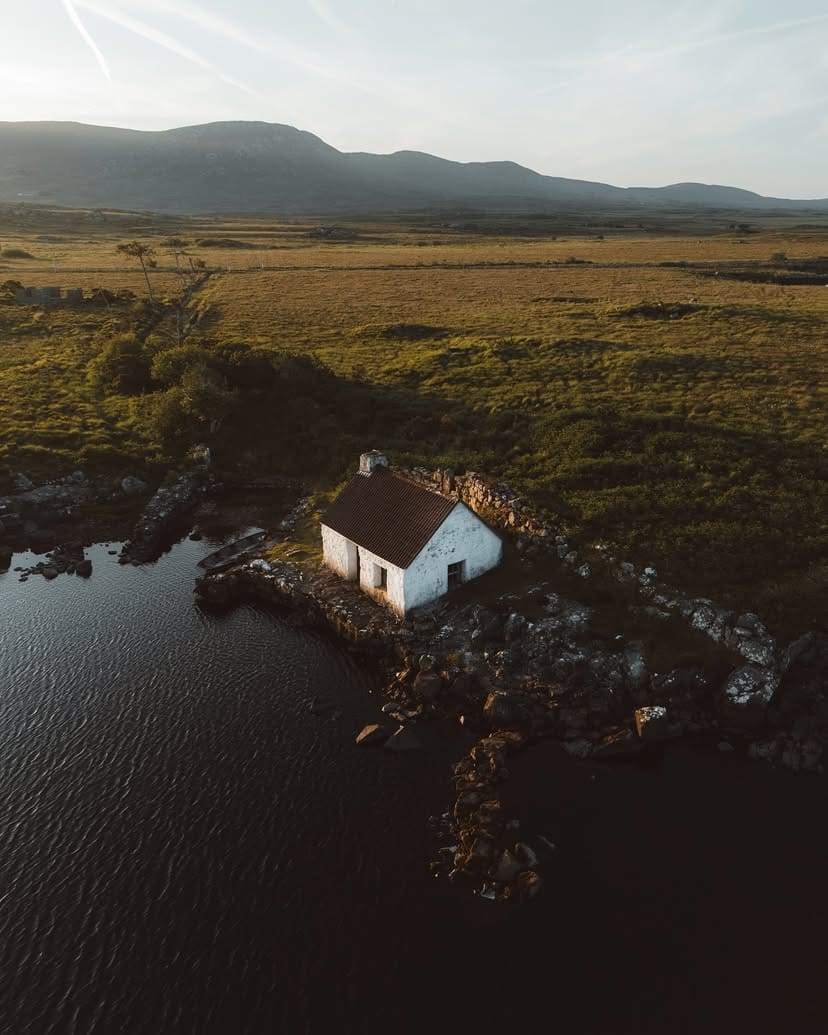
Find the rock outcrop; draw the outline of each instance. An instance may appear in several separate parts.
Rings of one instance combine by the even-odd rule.
[[[151,498],[134,528],[130,540],[124,545],[119,559],[121,563],[139,564],[156,559],[167,543],[181,527],[208,489],[210,477],[204,468],[197,468],[178,476],[172,485],[160,487]]]

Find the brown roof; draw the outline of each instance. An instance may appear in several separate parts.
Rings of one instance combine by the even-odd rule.
[[[383,466],[377,466],[370,475],[357,474],[347,484],[322,517],[322,523],[362,547],[400,568],[407,568],[413,561],[456,505],[455,501],[393,473]]]

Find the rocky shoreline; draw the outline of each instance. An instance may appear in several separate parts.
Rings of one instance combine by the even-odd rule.
[[[90,477],[79,470],[67,476],[36,485],[24,474],[17,475],[14,482],[15,493],[0,497],[0,570],[9,567],[14,552],[28,550],[37,553],[49,552],[45,560],[25,569],[18,568],[22,580],[39,573],[48,579],[64,573],[86,575],[91,574],[91,563],[84,555],[84,545],[103,539],[117,539],[121,531],[134,522],[136,512],[149,492],[148,485],[133,476],[116,479]]]
[[[595,631],[596,608],[557,591],[555,579],[536,582],[517,591],[468,602],[449,596],[401,621],[325,570],[259,558],[229,571],[197,579],[195,594],[199,603],[224,607],[251,600],[287,611],[297,623],[330,631],[379,667],[386,702],[379,717],[356,737],[360,746],[383,745],[390,750],[417,748],[416,725],[431,720],[459,722],[479,735],[473,749],[453,767],[455,795],[446,816],[431,821],[441,840],[433,870],[489,899],[523,901],[538,893],[542,869],[554,855],[551,839],[519,840],[515,821],[504,814],[500,791],[508,775],[506,758],[529,743],[551,737],[574,757],[611,762],[659,752],[671,738],[702,737],[727,750],[816,774],[823,773],[823,750],[828,734],[828,641],[812,631],[779,650],[756,615],[725,613],[707,600],[694,600],[680,615],[682,596],[660,585],[653,570],[639,572],[605,553],[588,577],[602,578],[602,568],[632,589],[630,608],[634,612],[656,599],[699,649],[699,662],[655,672],[642,640],[618,636],[609,640]],[[492,522],[492,496],[503,501],[497,524],[513,529],[518,566],[531,574],[540,555],[558,565],[562,582],[575,563],[559,538],[532,515],[516,509],[503,487],[487,488],[480,510]],[[705,665],[704,638],[716,646],[719,667]],[[658,628],[661,617],[644,615]]]
[[[478,475],[414,470],[405,473],[442,493],[459,498],[507,536],[514,570],[514,590],[491,592],[485,578],[401,620],[326,570],[291,562],[270,563],[263,557],[197,580],[194,593],[201,604],[225,607],[251,600],[283,610],[298,624],[331,631],[376,668],[386,700],[377,719],[356,736],[359,746],[384,745],[390,752],[419,749],[418,724],[432,720],[458,722],[475,733],[476,743],[453,768],[454,796],[447,814],[432,821],[440,840],[433,872],[464,884],[486,899],[525,901],[541,888],[541,871],[555,855],[550,838],[519,839],[515,820],[504,814],[501,791],[508,777],[507,758],[526,745],[549,737],[574,757],[611,761],[647,756],[675,737],[703,737],[729,750],[799,771],[822,774],[828,727],[828,637],[811,630],[784,647],[776,643],[757,614],[731,612],[704,598],[690,598],[660,581],[652,567],[637,568],[602,545],[580,555],[556,528],[530,511],[506,485]],[[118,561],[137,565],[155,559],[174,536],[185,532],[199,503],[222,487],[204,465],[190,467],[149,496],[149,486],[134,477],[99,484],[79,473],[38,488],[22,477],[14,495],[0,499],[0,564],[19,544],[59,546],[33,568],[20,570],[21,581],[35,574],[51,579],[64,572],[85,576],[92,571],[78,536],[77,516],[87,504],[102,501],[125,504],[130,513],[144,505]],[[577,599],[598,583],[617,586],[628,618],[649,627],[649,644],[663,632],[687,637],[686,647],[672,664],[655,663],[647,638],[626,632],[609,636],[599,620],[602,605]],[[304,500],[281,521],[281,532],[289,537]],[[75,536],[61,536],[74,523]]]
[[[82,471],[36,486],[24,475],[17,475],[14,494],[0,497],[0,570],[8,567],[14,552],[27,549],[37,553],[49,550],[46,559],[28,568],[18,567],[22,582],[36,573],[50,579],[62,573],[91,575],[91,563],[83,554],[84,545],[103,538],[120,539],[132,528],[119,556],[120,563],[140,564],[157,559],[164,548],[185,532],[192,513],[217,482],[204,466],[193,466],[152,493],[148,484],[133,475],[118,479],[90,479]],[[91,510],[103,507],[111,508],[117,527],[102,528],[100,518],[88,516]]]

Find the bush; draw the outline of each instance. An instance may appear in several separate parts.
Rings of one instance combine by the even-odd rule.
[[[23,285],[18,281],[12,280],[10,279],[0,284],[0,298],[11,299],[15,299],[16,291],[22,289]]]
[[[108,342],[99,355],[89,363],[87,370],[88,381],[99,392],[126,395],[137,395],[151,388],[151,362],[141,343],[133,335],[121,335]]]
[[[158,352],[153,359],[151,368],[152,378],[163,386],[168,387],[179,384],[187,370],[198,364],[203,364],[207,356],[204,348],[194,345],[180,345]]]

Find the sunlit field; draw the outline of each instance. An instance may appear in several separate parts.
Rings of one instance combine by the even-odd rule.
[[[725,223],[678,236],[633,226],[591,233],[472,232],[455,223],[412,224],[189,220],[110,215],[104,223],[76,213],[29,214],[0,221],[0,282],[106,289],[108,294],[72,307],[43,309],[0,300],[0,461],[33,475],[61,474],[79,465],[116,472],[148,465],[163,473],[195,437],[210,441],[220,463],[301,474],[314,489],[338,483],[364,448],[384,448],[397,461],[472,467],[503,478],[583,542],[609,541],[691,590],[760,609],[780,626],[802,627],[818,613],[825,586],[825,360],[828,337],[828,229],[816,227],[749,227]],[[128,391],[103,387],[90,364],[115,336],[135,334],[146,378]],[[204,411],[185,403],[199,362],[220,371],[222,420],[211,432]],[[205,263],[211,274],[186,302],[187,326],[172,319],[181,282],[175,271],[173,242]],[[154,246],[157,267],[148,271],[159,310],[147,306],[147,286],[139,266],[116,252],[116,244],[135,239]],[[273,383],[251,374],[255,362],[275,371]],[[175,427],[174,403],[190,422]]]

